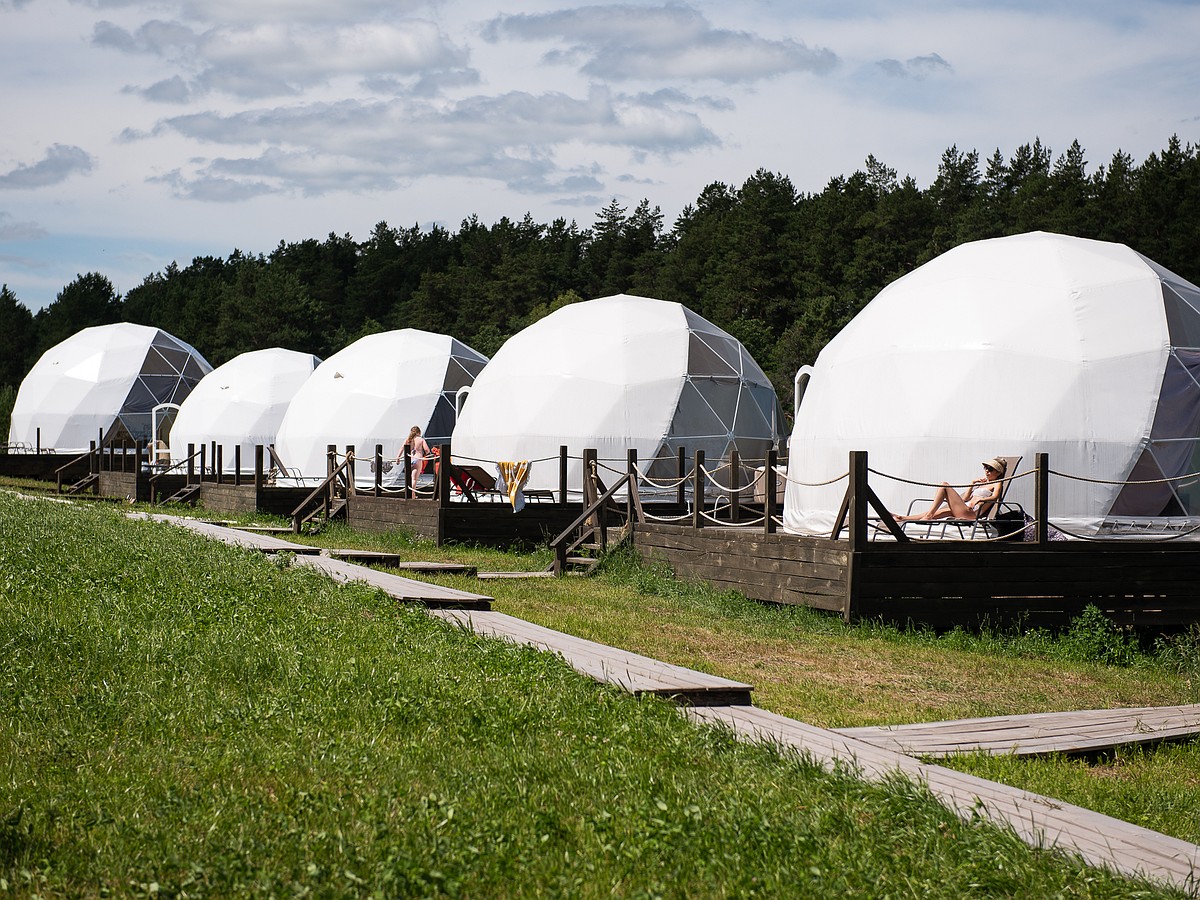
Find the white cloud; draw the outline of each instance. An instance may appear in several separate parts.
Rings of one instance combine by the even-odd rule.
[[[597,79],[614,80],[669,78],[678,80],[709,79],[726,82],[751,81],[791,72],[829,73],[837,63],[837,56],[827,48],[811,49],[793,38],[767,39],[742,31],[717,29],[695,8],[677,5],[650,8],[626,5],[583,7],[539,14],[502,15],[489,22],[483,32],[486,39],[496,41],[506,37],[524,40],[566,39],[571,45],[548,52],[544,58],[549,63],[578,64],[582,72]]]
[[[0,174],[0,189],[21,189],[40,188],[58,184],[75,174],[86,174],[92,171],[94,164],[94,158],[84,150],[76,146],[65,145],[56,143],[49,147],[40,161],[30,164],[21,164],[7,173]]]

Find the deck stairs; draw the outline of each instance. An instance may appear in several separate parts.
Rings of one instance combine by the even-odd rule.
[[[641,513],[632,476],[623,476],[611,488],[605,489],[599,482],[593,493],[594,498],[577,519],[549,543],[555,558],[547,569],[556,575],[588,574],[596,568],[605,553],[629,540],[632,536],[634,523]],[[617,491],[629,486],[633,506],[623,506],[612,499]]]
[[[174,493],[160,501],[159,505],[170,504],[194,504],[199,498],[201,487],[199,483],[185,485]]]
[[[65,491],[66,494],[79,494],[85,491],[95,489],[99,481],[99,475],[95,473],[91,473],[78,481],[70,485]]]
[[[319,502],[309,511],[299,517],[299,526],[296,531],[306,530],[311,533],[319,532],[326,523],[333,520],[346,518],[348,503],[347,498],[335,498],[329,502],[327,515],[324,501]]]

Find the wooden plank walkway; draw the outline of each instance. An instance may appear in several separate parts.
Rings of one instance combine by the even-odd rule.
[[[1080,807],[920,761],[900,753],[749,706],[687,707],[683,713],[696,722],[727,726],[743,738],[798,750],[829,769],[839,764],[854,766],[866,779],[878,781],[900,772],[928,788],[945,805],[967,820],[978,813],[999,826],[1010,826],[1031,846],[1076,853],[1088,863],[1195,893],[1200,882],[1200,846]]]
[[[463,591],[383,572],[335,558],[309,555],[296,557],[295,562],[319,570],[341,582],[359,581],[380,589],[390,596],[406,602],[418,601],[432,609],[487,611],[494,599],[485,595]]]
[[[265,534],[246,531],[186,517],[160,514],[129,513],[130,517],[147,519],[176,525],[205,536],[231,545],[244,547],[270,553],[281,552],[290,552],[299,555],[313,555],[321,553],[321,548],[298,544]]]
[[[575,670],[598,681],[619,687],[636,695],[653,694],[685,703],[712,704],[749,703],[752,686],[678,666],[550,629],[499,612],[431,611],[432,614],[479,633],[530,646],[559,655]]]
[[[913,755],[934,757],[977,751],[993,754],[1031,755],[1090,752],[1127,744],[1141,744],[1192,736],[1200,733],[1200,703],[1188,705],[1042,713],[887,726],[833,729],[839,733],[883,748]]]
[[[477,577],[482,580],[522,579],[535,578],[555,578],[553,571],[541,570],[536,571],[491,571],[477,572]]]

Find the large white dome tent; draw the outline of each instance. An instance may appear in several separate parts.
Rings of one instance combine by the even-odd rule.
[[[275,441],[278,454],[289,471],[298,470],[305,479],[326,476],[327,446],[333,444],[343,454],[347,445],[353,445],[360,460],[355,469],[356,481],[363,486],[373,482],[369,461],[377,444],[383,445],[384,460],[395,460],[412,425],[419,426],[430,447],[449,440],[455,425],[455,395],[460,389],[471,385],[488,359],[453,337],[414,329],[404,329],[368,335],[350,344],[321,363],[297,391],[283,417]]]
[[[214,441],[222,447],[222,468],[231,473],[234,469],[235,447],[241,446],[241,465],[244,472],[252,470],[254,463],[254,446],[273,444],[285,413],[293,397],[321,361],[315,355],[279,348],[271,348],[243,353],[216,368],[203,378],[181,405],[170,433],[171,462],[185,462],[189,443],[198,450]]]
[[[102,432],[104,442],[151,440],[152,412],[157,405],[181,403],[212,367],[193,347],[160,329],[126,322],[85,328],[45,352],[22,381],[12,412],[9,442],[34,445],[40,432],[40,446],[61,451],[84,451]]]
[[[964,483],[979,475],[980,461],[996,456],[1025,456],[1024,469],[1038,452],[1048,453],[1051,470],[1049,518],[1071,531],[1094,532],[1119,520],[1200,515],[1200,491],[1188,481],[1165,482],[1200,468],[1200,289],[1124,245],[1044,233],[1032,233],[965,244],[946,253],[886,287],[822,350],[809,376],[791,439],[784,525],[795,533],[829,533],[846,484],[810,486],[846,471],[849,450],[866,450],[874,472],[924,482]],[[890,510],[904,512],[913,496],[930,496],[927,490],[879,474],[871,476],[871,486]],[[1028,507],[1033,499],[1032,478],[1015,481],[1008,494]]]
[[[707,464],[715,467],[735,447],[746,460],[762,460],[780,437],[782,416],[772,383],[739,341],[681,304],[631,295],[618,295],[567,305],[521,331],[504,344],[473,386],[453,437],[456,460],[533,460],[527,488],[553,491],[559,487],[558,463],[536,462],[558,457],[560,445],[569,447],[568,483],[574,491],[581,483],[581,453],[592,448],[606,464],[623,471],[627,448],[636,449],[642,470],[663,482],[676,476],[676,451],[705,451]]]

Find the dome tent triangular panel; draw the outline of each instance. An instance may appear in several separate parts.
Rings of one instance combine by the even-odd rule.
[[[560,446],[569,447],[568,486],[577,493],[581,484],[581,453],[594,448],[605,465],[624,471],[627,449],[636,449],[642,470],[664,479],[673,476],[676,450],[704,450],[709,464],[722,458],[730,442],[737,402],[724,399],[732,392],[774,391],[769,380],[735,339],[682,305],[644,297],[617,295],[564,306],[509,339],[476,381],[454,433],[454,456],[488,463],[499,460],[533,460],[528,488],[555,491],[559,486],[558,467],[545,461],[557,458]],[[763,458],[780,435],[767,431],[736,434],[738,450],[748,459]],[[722,385],[710,403],[697,385],[719,379]],[[712,404],[729,410],[729,418],[722,422]]]
[[[454,388],[447,388],[475,375],[485,367],[488,359],[455,338],[414,329],[403,329],[364,336],[323,361],[296,392],[280,424],[275,443],[281,459],[289,469],[298,469],[305,478],[326,476],[326,447],[333,443],[341,454],[349,444],[365,462],[356,468],[356,480],[365,486],[374,479],[366,462],[380,443],[385,459],[395,459],[412,425],[419,426],[430,446],[449,440],[454,420]]]
[[[1200,298],[1197,288],[1123,245],[1040,232],[963,244],[911,272],[881,291],[819,354],[798,412],[791,444],[784,522],[789,531],[828,534],[845,485],[808,486],[845,472],[850,450],[868,450],[872,470],[897,477],[872,476],[872,487],[891,511],[905,512],[911,499],[930,494],[896,479],[933,483],[977,478],[980,461],[995,456],[1048,454],[1052,469],[1064,475],[1051,478],[1050,518],[1071,530],[1094,531],[1115,514],[1150,517],[1171,513],[1145,492],[1146,503],[1133,503],[1129,494],[1114,507],[1125,480],[1139,478],[1135,468],[1172,479],[1189,471],[1191,445],[1174,454],[1146,454],[1158,431],[1169,441],[1189,441],[1200,393],[1188,390],[1186,371],[1168,384],[1173,340],[1198,333],[1197,312],[1187,303],[1169,303],[1171,294]],[[1014,481],[1008,496],[1030,508],[1034,498],[1031,478]]]
[[[126,323],[85,328],[46,351],[23,380],[13,408],[9,441],[35,444],[40,430],[40,446],[65,451],[83,451],[102,433],[107,441],[110,433],[135,440],[150,440],[152,407],[187,394],[211,367],[192,346],[156,328]],[[164,348],[186,362],[185,374],[154,375],[161,370],[163,357],[157,348]]]
[[[231,472],[235,469],[235,447],[241,447],[241,466],[244,471],[253,471],[255,445],[266,446],[275,443],[278,430],[290,402],[321,360],[313,355],[280,348],[271,348],[241,354],[210,372],[182,403],[170,433],[170,452],[173,463],[186,460],[189,443],[197,449],[214,441],[222,448],[222,468]]]

